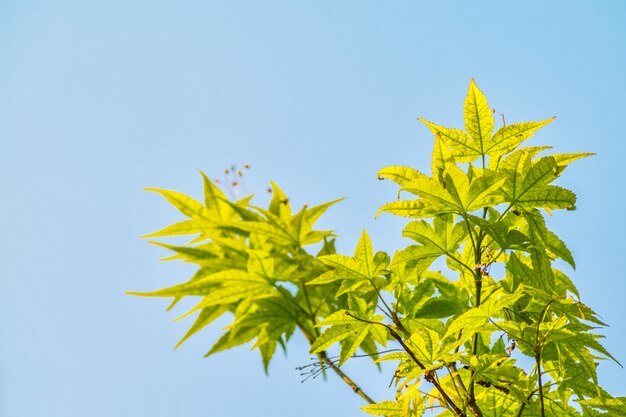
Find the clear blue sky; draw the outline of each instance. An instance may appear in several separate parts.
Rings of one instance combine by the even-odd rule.
[[[429,132],[415,120],[419,115],[448,126],[462,126],[462,104],[470,77],[474,77],[492,105],[512,122],[559,117],[533,140],[563,152],[592,151],[598,156],[575,163],[561,182],[579,195],[578,211],[556,213],[550,224],[572,249],[579,268],[571,274],[587,302],[609,323],[606,345],[617,358],[626,363],[625,194],[624,177],[626,86],[626,3],[619,1],[436,2],[326,1],[54,1],[0,0],[0,305],[0,413],[1,417],[295,416],[360,416],[361,400],[333,377],[302,383],[294,367],[309,363],[305,341],[296,338],[288,358],[277,355],[266,378],[258,356],[244,348],[202,360],[217,332],[202,332],[177,351],[171,350],[189,323],[171,323],[176,314],[165,314],[166,301],[125,296],[123,291],[157,289],[188,277],[190,268],[156,261],[166,253],[141,241],[139,236],[180,219],[175,211],[157,196],[141,190],[154,185],[200,196],[199,168],[216,177],[231,163],[251,162],[246,190],[261,193],[271,178],[279,182],[296,204],[321,202],[343,196],[348,199],[330,211],[324,223],[343,236],[338,249],[349,252],[365,226],[379,249],[399,247],[402,222],[384,216],[373,220],[377,207],[394,198],[394,188],[374,178],[379,167],[401,163],[427,170],[432,141]],[[367,374],[367,364],[357,361],[346,369],[379,401],[389,396],[389,375]],[[612,363],[600,365],[601,381],[615,394],[625,395],[626,372]]]

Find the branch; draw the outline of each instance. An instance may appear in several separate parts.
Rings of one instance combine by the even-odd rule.
[[[537,369],[538,382],[539,394],[541,409],[541,417],[545,417],[544,402],[543,389],[541,375],[541,366],[540,361],[541,363],[540,354],[540,350],[536,348],[535,358]]]
[[[352,388],[352,390],[370,404],[375,404],[376,402],[370,397],[350,378],[336,365],[329,359],[325,351],[318,353],[318,357],[326,364],[348,385]],[[316,327],[316,319],[314,314],[312,311],[306,311],[301,305],[293,300],[290,293],[286,294],[281,292],[283,296],[294,303],[298,308],[302,312],[312,320],[313,328],[319,338],[319,333]],[[314,343],[315,339],[305,328],[299,321],[297,323],[298,327],[305,336],[311,345]],[[304,282],[302,286],[305,294],[308,307],[311,310],[311,307],[306,290]]]
[[[530,400],[536,391],[537,390],[533,390],[527,397],[527,402],[522,403],[522,404],[516,415],[516,417],[521,417],[524,410],[527,404]]]
[[[349,312],[347,310],[346,314],[359,321],[371,324],[376,324],[384,326],[389,331],[391,336],[401,345],[406,352],[417,365],[420,369],[425,371],[424,378],[427,382],[433,384],[444,400],[447,406],[459,417],[467,417],[467,414],[457,406],[453,400],[438,382],[436,378],[436,372],[433,370],[427,370],[426,366],[418,359],[413,351],[406,344],[400,335],[390,326],[384,323],[370,321],[357,317]],[[481,411],[474,400],[474,401],[468,403],[470,410],[475,417],[484,417]]]
[[[321,361],[333,370],[355,393],[361,397],[370,404],[375,404],[376,402],[370,397],[349,377],[331,360],[328,357],[326,352],[322,351],[317,354]],[[312,346],[315,340],[306,330],[299,322],[298,324],[299,328]]]
[[[336,365],[327,356],[326,352],[322,350],[322,352],[318,354],[322,361],[328,365],[344,382],[352,388],[352,390],[370,404],[375,404],[376,402],[370,397],[350,378]]]

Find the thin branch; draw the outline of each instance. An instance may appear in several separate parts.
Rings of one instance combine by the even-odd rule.
[[[350,378],[336,365],[328,358],[325,351],[319,353],[320,358],[338,375],[344,382],[352,388],[354,392],[360,396],[371,405],[377,403],[370,397]]]
[[[526,406],[534,394],[535,394],[536,390],[534,390],[526,397],[527,402],[522,403],[522,404],[516,415],[516,417],[521,417],[524,410]]]
[[[350,378],[337,366],[328,358],[326,352],[323,351],[317,354],[321,361],[325,362],[346,384],[352,388],[354,392],[360,396],[370,404],[375,404],[375,401],[370,397]],[[279,290],[282,295],[294,304],[299,310],[312,319],[313,324],[313,328],[319,338],[319,332],[316,327],[316,320],[311,311],[307,312],[302,306],[293,299],[293,295],[286,290],[287,294]],[[315,339],[305,328],[301,322],[296,322],[299,328],[305,336],[311,345],[314,343]],[[276,286],[277,290],[283,287]]]
[[[479,307],[481,304],[482,280],[482,274],[480,266],[474,268],[475,296],[475,307]],[[484,231],[481,229],[475,241],[471,239],[474,251],[474,257],[475,265],[480,265],[482,260],[482,241],[485,235]],[[475,372],[472,368],[468,391],[468,404],[476,405],[475,392]],[[479,334],[474,332],[472,346],[472,355],[476,356],[478,349],[478,342]],[[464,216],[468,230],[471,230],[469,219]],[[483,208],[483,219],[486,218],[487,213],[487,209]],[[472,237],[470,232],[470,238]]]
[[[456,363],[452,362],[446,366],[452,378],[453,383],[457,391],[457,393],[461,398],[465,397],[467,393],[467,389],[456,367]]]
[[[474,269],[470,267],[464,263],[455,256],[454,256],[448,252],[446,252],[446,256],[453,260],[470,271],[470,273],[474,273]]]
[[[540,349],[536,349],[535,358],[537,368],[538,384],[539,394],[541,409],[541,417],[545,417],[544,402],[543,390],[542,381],[541,366]]]
[[[540,325],[544,319],[549,307],[554,300],[549,301],[542,311],[542,312],[537,322],[536,337],[536,344],[534,347],[534,353],[537,371],[538,382],[539,394],[541,409],[541,416],[545,417],[544,401],[542,381],[541,362],[541,344],[539,343],[539,339]]]
[[[393,310],[388,306],[381,294],[379,289],[378,288],[375,284],[372,278],[368,278],[371,284],[374,288],[376,292],[378,297],[386,308],[388,312],[386,312],[382,309],[381,309],[385,314],[388,318],[392,319],[393,314]]]
[[[358,395],[371,405],[377,403],[370,397],[349,377],[330,359],[328,357],[325,351],[322,351],[317,354],[321,361],[325,363],[329,367]],[[315,340],[306,330],[299,322],[298,326],[312,346]]]

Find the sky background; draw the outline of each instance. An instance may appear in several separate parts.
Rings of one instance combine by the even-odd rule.
[[[191,322],[171,323],[183,309],[165,314],[167,300],[134,298],[123,294],[129,290],[151,290],[183,281],[194,271],[187,265],[157,262],[167,252],[138,238],[182,218],[162,198],[141,189],[152,186],[178,190],[196,197],[202,195],[199,169],[216,178],[231,164],[251,163],[244,191],[258,194],[257,204],[267,201],[264,190],[273,178],[297,206],[348,197],[327,213],[322,225],[339,232],[338,250],[350,253],[365,226],[378,249],[392,250],[404,244],[399,236],[404,221],[385,216],[373,220],[379,206],[396,198],[394,185],[376,180],[377,169],[389,165],[410,165],[428,172],[433,137],[415,118],[423,117],[447,126],[462,127],[462,103],[472,77],[508,123],[558,117],[532,140],[536,144],[550,144],[559,152],[597,152],[597,156],[575,163],[559,182],[579,194],[578,211],[556,213],[549,226],[569,245],[577,261],[577,271],[568,271],[587,302],[608,322],[606,346],[621,362],[626,362],[625,254],[624,117],[626,106],[626,3],[619,1],[434,2],[328,1],[12,1],[0,0],[0,397],[0,417],[294,416],[361,416],[362,401],[336,378],[303,382],[294,367],[310,363],[305,340],[295,337],[287,358],[277,353],[266,378],[258,354],[243,347],[202,360],[224,322],[194,337],[175,352],[172,348]],[[389,374],[370,373],[367,359],[357,359],[345,369],[376,400],[390,399]],[[599,367],[601,383],[615,395],[625,395],[626,371],[607,361]]]

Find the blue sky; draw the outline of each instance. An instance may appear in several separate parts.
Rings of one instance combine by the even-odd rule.
[[[445,125],[462,127],[462,105],[469,80],[474,77],[494,108],[506,114],[508,122],[558,118],[532,140],[562,152],[593,151],[598,156],[575,163],[560,183],[578,192],[578,211],[557,213],[549,224],[572,249],[578,268],[570,273],[586,301],[608,322],[606,346],[621,362],[626,362],[625,282],[622,261],[626,252],[624,212],[623,156],[626,150],[623,129],[626,89],[626,6],[621,1],[488,2],[270,1],[100,2],[0,1],[0,231],[0,415],[9,417],[148,416],[277,416],[360,415],[361,400],[334,378],[303,382],[294,367],[309,363],[306,341],[296,338],[287,359],[277,355],[266,378],[257,353],[249,353],[245,347],[207,359],[201,357],[218,334],[215,328],[193,338],[176,352],[172,350],[188,323],[171,323],[176,314],[164,314],[167,301],[127,297],[123,291],[156,289],[184,279],[192,272],[187,266],[157,262],[165,252],[144,242],[138,237],[180,219],[175,211],[157,196],[141,190],[152,185],[200,196],[199,168],[215,178],[230,164],[251,163],[245,187],[264,201],[263,190],[274,178],[297,205],[348,197],[329,212],[323,224],[341,234],[339,250],[350,252],[364,226],[378,248],[392,250],[401,245],[401,221],[386,216],[373,220],[377,207],[394,198],[395,188],[374,178],[379,167],[401,164],[428,170],[432,136],[415,120],[418,115]],[[357,360],[346,368],[378,401],[389,397],[389,375],[369,374],[367,363]],[[599,368],[601,382],[614,394],[624,395],[625,370],[606,361]]]

